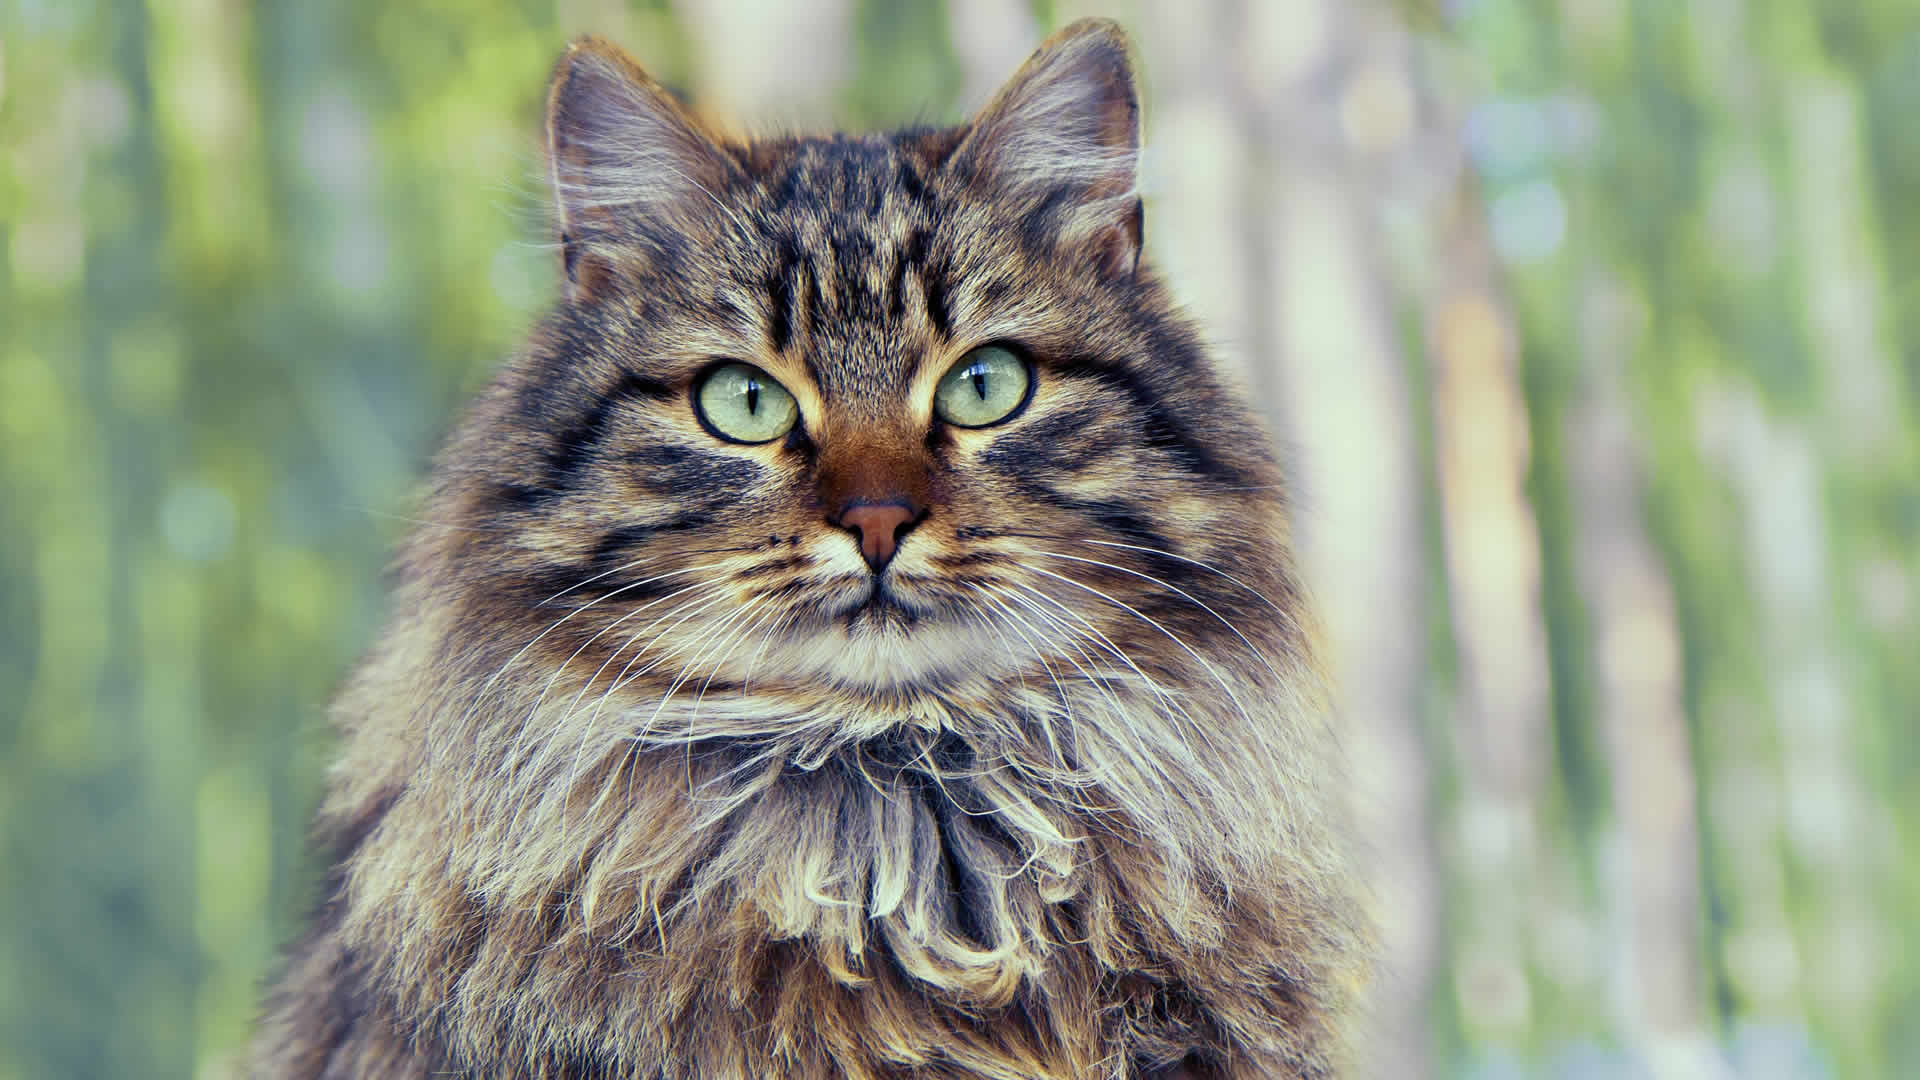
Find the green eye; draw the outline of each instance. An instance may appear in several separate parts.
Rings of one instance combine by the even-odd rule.
[[[743,363],[728,363],[713,370],[699,384],[695,396],[697,413],[713,433],[731,441],[752,444],[769,442],[787,433],[794,426],[799,411],[794,398],[783,386],[759,369]]]
[[[1031,369],[1026,361],[1008,349],[997,346],[984,346],[970,352],[955,364],[940,381],[934,396],[935,412],[946,422],[963,427],[985,427],[1007,420],[1026,403],[1033,381]]]

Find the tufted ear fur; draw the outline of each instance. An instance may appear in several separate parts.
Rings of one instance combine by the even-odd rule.
[[[1109,19],[1083,19],[1070,24],[1045,41],[979,114],[955,155],[954,166],[970,182],[988,185],[998,195],[1019,200],[1060,249],[1083,253],[1104,275],[1129,276],[1136,270],[1141,245],[1142,211],[1136,186],[1140,139],[1139,107],[1124,31]]]
[[[672,96],[618,47],[589,35],[572,42],[552,78],[547,111],[548,148],[565,267],[572,296],[592,295],[603,283],[618,255],[635,251],[669,252],[712,222],[721,207],[718,200],[739,170],[730,157]]]

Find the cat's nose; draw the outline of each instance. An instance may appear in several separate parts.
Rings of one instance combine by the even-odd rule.
[[[862,556],[873,571],[879,572],[894,555],[900,538],[917,523],[921,515],[918,509],[903,499],[881,502],[857,501],[842,509],[833,524],[858,534]]]

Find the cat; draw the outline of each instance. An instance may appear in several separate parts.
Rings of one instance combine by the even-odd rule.
[[[252,1056],[259,1077],[856,1078],[1328,1077],[1339,1071],[1342,1024],[1367,966],[1309,607],[1291,562],[1282,480],[1266,434],[1140,255],[1139,110],[1127,41],[1115,23],[1088,19],[1051,36],[970,123],[880,135],[723,141],[615,47],[590,37],[571,45],[551,82],[547,130],[565,291],[528,346],[486,390],[436,462],[424,525],[402,551],[392,624],[332,709],[343,742],[315,834],[330,867],[319,909],[270,993]]]

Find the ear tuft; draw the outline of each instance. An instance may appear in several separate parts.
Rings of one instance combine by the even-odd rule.
[[[1027,213],[1054,215],[1048,223],[1060,247],[1085,252],[1102,272],[1112,276],[1130,276],[1137,264],[1141,240],[1141,208],[1137,192],[1140,120],[1137,94],[1124,31],[1112,20],[1082,18],[1049,37],[979,113],[954,157],[955,167],[972,182],[986,185],[995,195],[1020,202]]]
[[[556,68],[549,94],[547,113],[548,151],[565,268],[572,291],[592,293],[611,268],[618,249],[673,247],[672,237],[705,227],[737,168],[722,148],[691,118],[670,92],[653,80],[621,49],[596,37],[583,37],[572,42]]]

